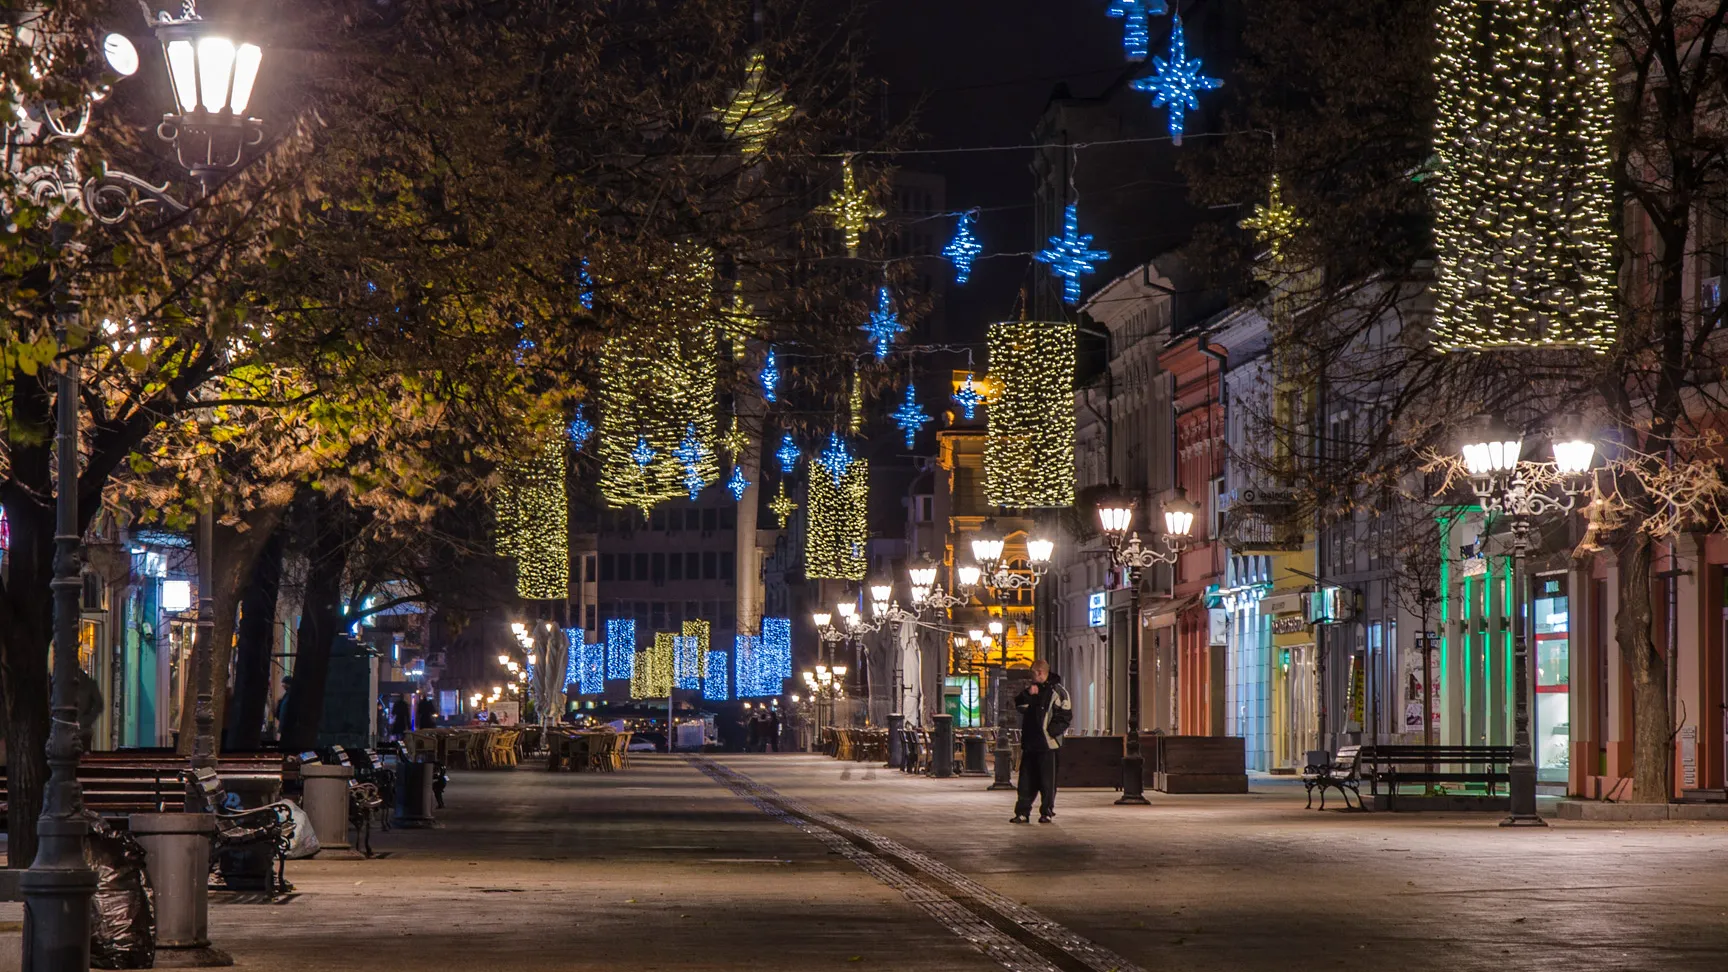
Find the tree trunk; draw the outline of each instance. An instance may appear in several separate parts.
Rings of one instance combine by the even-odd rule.
[[[281,748],[288,753],[315,748],[324,709],[324,696],[334,639],[339,635],[343,616],[342,581],[349,549],[348,512],[335,500],[316,498],[311,504],[311,545],[308,558],[308,571],[297,635],[296,661],[285,714]]]
[[[274,624],[281,583],[284,540],[280,527],[271,532],[254,564],[250,581],[242,596],[235,651],[236,655],[234,687],[226,724],[226,745],[234,751],[255,751],[262,746],[262,730],[270,684]]]
[[[1654,639],[1651,575],[1653,541],[1645,534],[1634,530],[1618,545],[1619,605],[1615,621],[1617,642],[1632,671],[1634,732],[1632,801],[1640,803],[1668,803],[1672,798],[1672,729],[1668,696],[1667,658]]]
[[[52,626],[52,600],[49,595],[53,561],[53,510],[33,501],[8,499],[6,506],[11,545],[6,554],[6,597],[10,623],[2,635],[4,651],[0,656],[0,690],[4,690],[7,721],[8,867],[27,868],[36,854],[36,823],[41,811],[47,777],[46,745],[49,726],[49,654]]]

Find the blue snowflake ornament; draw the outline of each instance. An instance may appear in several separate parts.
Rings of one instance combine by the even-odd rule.
[[[765,401],[772,403],[777,402],[777,389],[781,376],[774,350],[769,347],[759,378],[764,394]]]
[[[1153,107],[1168,106],[1169,129],[1174,145],[1181,145],[1186,112],[1199,110],[1198,92],[1214,90],[1222,86],[1221,80],[1200,74],[1202,62],[1198,59],[1189,59],[1186,54],[1184,33],[1179,15],[1174,17],[1168,59],[1156,57],[1152,58],[1155,71],[1153,76],[1133,80],[1129,86],[1136,90],[1153,92]]]
[[[688,423],[685,436],[673,451],[673,455],[684,469],[684,484],[691,500],[697,499],[705,483],[701,473],[701,465],[711,454],[709,449],[701,440],[693,423]]]
[[[1113,0],[1106,12],[1108,16],[1125,20],[1123,44],[1125,54],[1130,61],[1141,61],[1146,59],[1149,53],[1149,17],[1167,14],[1168,9],[1164,0]]]
[[[825,469],[836,484],[842,479],[854,460],[844,440],[836,433],[831,433],[828,447],[818,456],[817,463]]]
[[[904,434],[906,447],[911,448],[915,445],[916,437],[924,425],[932,420],[930,415],[926,413],[916,399],[914,385],[909,382],[904,400],[891,415]]]
[[[584,447],[595,431],[595,425],[586,417],[585,406],[578,405],[575,416],[567,423],[567,435],[575,451],[580,452]]]
[[[942,251],[942,255],[951,261],[955,269],[955,281],[959,286],[967,283],[975,259],[982,251],[982,247],[971,230],[977,215],[975,210],[961,215],[958,220],[955,235]]]
[[[741,501],[751,484],[745,475],[741,466],[734,466],[731,475],[726,484],[727,489],[736,501]]]
[[[953,394],[953,400],[961,406],[964,418],[968,420],[974,420],[977,406],[983,401],[983,396],[978,390],[972,373],[968,373],[959,390]]]
[[[801,452],[790,434],[785,434],[780,446],[775,455],[780,464],[782,474],[790,474],[794,471],[801,456]]]
[[[1034,259],[1049,265],[1053,274],[1064,279],[1064,301],[1075,305],[1080,300],[1080,277],[1095,272],[1094,262],[1107,260],[1111,257],[1108,251],[1090,249],[1093,238],[1091,234],[1079,234],[1077,228],[1077,204],[1070,203],[1065,210],[1063,237],[1049,237],[1049,248],[1034,255]]]
[[[892,344],[897,336],[905,330],[894,311],[892,297],[889,290],[885,285],[879,288],[878,309],[871,314],[867,323],[859,328],[868,334],[875,349],[875,356],[878,361],[885,359]]]
[[[640,469],[645,471],[657,455],[656,451],[649,445],[645,437],[639,437],[637,443],[630,454],[632,459]]]
[[[594,306],[594,286],[595,282],[588,268],[588,262],[587,258],[582,258],[578,274],[578,281],[580,285],[579,302],[584,309],[592,310]]]

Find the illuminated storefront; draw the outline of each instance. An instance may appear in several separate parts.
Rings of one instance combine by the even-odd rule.
[[[1532,579],[1533,594],[1532,617],[1535,641],[1532,656],[1535,669],[1535,709],[1532,741],[1539,779],[1544,781],[1563,782],[1567,780],[1570,760],[1570,637],[1568,580],[1564,572],[1537,576]]]

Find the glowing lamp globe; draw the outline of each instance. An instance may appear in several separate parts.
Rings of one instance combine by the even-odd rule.
[[[1118,487],[1114,487],[1097,502],[1097,513],[1101,530],[1107,537],[1119,539],[1127,534],[1131,526],[1133,518],[1133,500]]]
[[[1561,475],[1570,476],[1580,475],[1589,469],[1594,457],[1595,444],[1587,439],[1573,438],[1554,441],[1552,448],[1557,470]]]
[[[1054,542],[1047,539],[1032,539],[1027,542],[1028,558],[1035,564],[1049,563],[1053,555]]]
[[[812,614],[812,619],[815,625],[819,628],[828,628],[833,617],[830,613],[824,612],[816,612]]]
[[[915,605],[922,605],[929,595],[930,591],[928,587],[913,585],[910,589],[912,603]]]
[[[964,587],[972,587],[978,584],[981,572],[979,567],[970,565],[955,568],[960,585]]]
[[[1174,499],[1164,505],[1165,530],[1168,535],[1176,537],[1186,537],[1191,534],[1196,516],[1199,511],[1196,505],[1187,499],[1185,491],[1178,487]]]
[[[104,59],[110,68],[120,77],[129,77],[136,73],[140,66],[140,59],[137,49],[129,38],[119,33],[109,33],[103,38],[102,46]]]
[[[1466,436],[1460,450],[1469,474],[1475,477],[1493,476],[1512,472],[1522,454],[1522,438],[1497,419],[1485,416],[1478,418],[1470,434]]]
[[[877,584],[870,587],[872,600],[876,602],[886,602],[890,599],[892,591],[891,585],[883,584]]]
[[[936,566],[927,562],[922,562],[918,566],[908,567],[908,573],[912,586],[927,589],[934,585],[937,573]]]
[[[836,678],[844,678],[847,672],[847,667],[838,665],[833,667],[832,672]]]
[[[851,602],[841,602],[836,605],[837,613],[845,620],[849,621],[855,616],[857,609],[856,604]]]
[[[994,565],[1001,560],[1005,540],[995,526],[994,519],[986,521],[977,534],[971,541],[974,558],[980,565]]]
[[[998,620],[991,620],[986,627],[992,636],[998,636],[1002,634],[1004,629],[1002,622]]]

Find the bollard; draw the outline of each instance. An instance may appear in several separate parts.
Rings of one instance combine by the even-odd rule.
[[[903,714],[891,713],[888,717],[888,757],[887,768],[901,768],[904,764],[904,728],[905,718]]]
[[[433,811],[434,802],[433,787],[436,774],[436,764],[432,762],[416,762],[398,761],[397,766],[398,776],[395,789],[394,825],[404,828],[429,828],[435,826]]]
[[[954,776],[953,756],[954,752],[954,739],[953,716],[948,714],[939,714],[932,717],[934,725],[931,734],[931,743],[933,750],[931,756],[932,776],[939,778],[948,778]]]
[[[156,918],[156,967],[212,967],[233,965],[232,957],[211,945],[208,936],[208,887],[212,838],[216,830],[214,814],[168,812],[164,813],[136,813],[129,816],[129,830],[147,852],[145,868],[153,889]]]
[[[344,850],[352,847],[348,837],[349,807],[349,783],[353,774],[352,767],[336,765],[306,764],[300,768],[303,785],[302,807],[311,820],[321,850]]]

